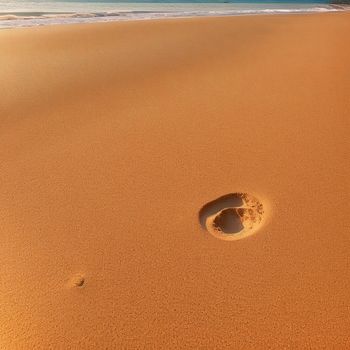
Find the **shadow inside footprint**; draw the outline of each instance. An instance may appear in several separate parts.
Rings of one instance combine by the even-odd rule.
[[[225,234],[233,234],[241,232],[244,228],[240,217],[236,209],[232,208],[228,208],[223,210],[217,215],[213,221],[213,226],[218,230]]]
[[[208,217],[213,215],[217,213],[226,208],[233,207],[240,207],[244,204],[242,197],[239,193],[232,193],[223,196],[213,201],[208,203],[204,206],[202,208],[199,213],[199,220],[202,227],[206,230],[206,221]],[[242,224],[240,219],[237,213],[237,217],[234,217],[232,214],[226,213],[222,219],[226,222],[225,227],[228,227],[228,232],[222,230],[223,232],[230,233],[236,233],[242,230]],[[231,219],[233,219],[233,223],[231,223]],[[234,232],[229,231],[234,229]],[[239,222],[241,226],[238,225],[238,221]]]

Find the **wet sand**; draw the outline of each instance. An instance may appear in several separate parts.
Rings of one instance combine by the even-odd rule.
[[[0,344],[5,349],[134,349],[138,348],[255,349],[345,349],[350,347],[349,199],[350,17],[348,13],[185,19],[44,27],[0,31],[0,306]],[[219,225],[231,215],[240,215],[239,195],[233,195],[232,208],[213,223],[216,234],[207,231],[201,213],[224,195],[245,193],[263,206],[258,221],[249,216],[254,232],[236,240],[220,239]]]

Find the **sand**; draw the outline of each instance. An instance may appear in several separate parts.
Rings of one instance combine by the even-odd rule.
[[[2,349],[190,349],[346,349],[350,347],[349,197],[350,31],[350,13],[185,19],[58,26],[0,31],[0,306],[0,343]],[[201,225],[200,210],[223,197],[238,194],[254,197],[263,207],[261,222],[250,217],[255,232],[233,241],[221,239]],[[239,204],[234,203],[223,215],[237,215]],[[220,231],[220,220],[216,219],[215,228]]]

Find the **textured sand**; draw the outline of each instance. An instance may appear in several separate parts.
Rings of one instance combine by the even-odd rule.
[[[0,349],[133,349],[137,348],[260,349],[350,349],[349,196],[350,14],[323,14],[292,16],[264,16],[113,23],[6,30],[0,31]],[[254,235],[235,241],[217,239],[202,228],[198,215],[204,205],[224,195],[237,192],[252,195],[264,204],[263,223]]]

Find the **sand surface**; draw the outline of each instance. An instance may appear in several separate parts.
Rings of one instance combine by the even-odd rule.
[[[0,339],[1,349],[180,349],[350,349],[349,133],[350,95],[350,14],[333,14],[187,19],[48,27],[0,31]],[[198,215],[203,206],[229,193],[246,193],[264,204],[263,219],[255,233],[239,240],[229,241],[217,238],[202,227]]]

